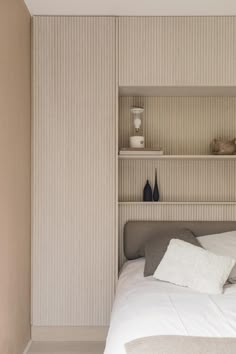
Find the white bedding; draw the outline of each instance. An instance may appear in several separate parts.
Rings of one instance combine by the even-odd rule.
[[[143,278],[144,259],[140,259],[133,261],[127,262],[122,269],[119,281],[115,302],[113,308],[110,327],[106,345],[105,354],[125,354],[124,344],[130,341],[138,338],[156,335],[182,335],[216,337],[236,337],[236,284],[225,286],[223,295],[208,295],[192,291],[192,290],[156,280],[152,277]]]

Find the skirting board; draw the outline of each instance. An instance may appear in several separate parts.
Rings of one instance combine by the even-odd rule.
[[[51,327],[45,326],[32,326],[32,341],[105,341],[107,336],[108,331],[108,327],[102,326],[82,326],[78,327],[66,326]]]
[[[30,340],[27,345],[23,353],[23,354],[27,354],[29,350],[32,343],[32,340]]]

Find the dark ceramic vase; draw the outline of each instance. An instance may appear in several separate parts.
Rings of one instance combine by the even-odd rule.
[[[148,179],[147,181],[143,191],[143,201],[146,202],[151,202],[152,200],[152,189],[150,185]]]
[[[158,202],[160,198],[158,185],[157,182],[157,169],[155,169],[155,181],[153,193],[153,201]]]

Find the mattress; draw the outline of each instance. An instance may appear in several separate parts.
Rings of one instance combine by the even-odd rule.
[[[124,344],[136,339],[144,337],[160,335],[171,335],[209,337],[236,337],[236,284],[232,285],[226,285],[222,295],[209,295],[196,292],[190,289],[181,287],[168,283],[156,280],[152,277],[143,278],[144,263],[144,259],[138,259],[138,260],[126,262],[122,269],[119,279],[116,297],[114,304],[111,318],[111,322],[104,354],[126,354]]]

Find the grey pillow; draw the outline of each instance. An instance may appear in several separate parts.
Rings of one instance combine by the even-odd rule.
[[[149,240],[147,242],[145,246],[145,261],[144,276],[146,277],[154,274],[156,269],[160,263],[168,247],[169,243],[171,239],[179,239],[197,246],[202,247],[195,236],[191,231],[187,229],[183,229],[175,232],[169,232],[161,233],[157,236],[153,237]]]

